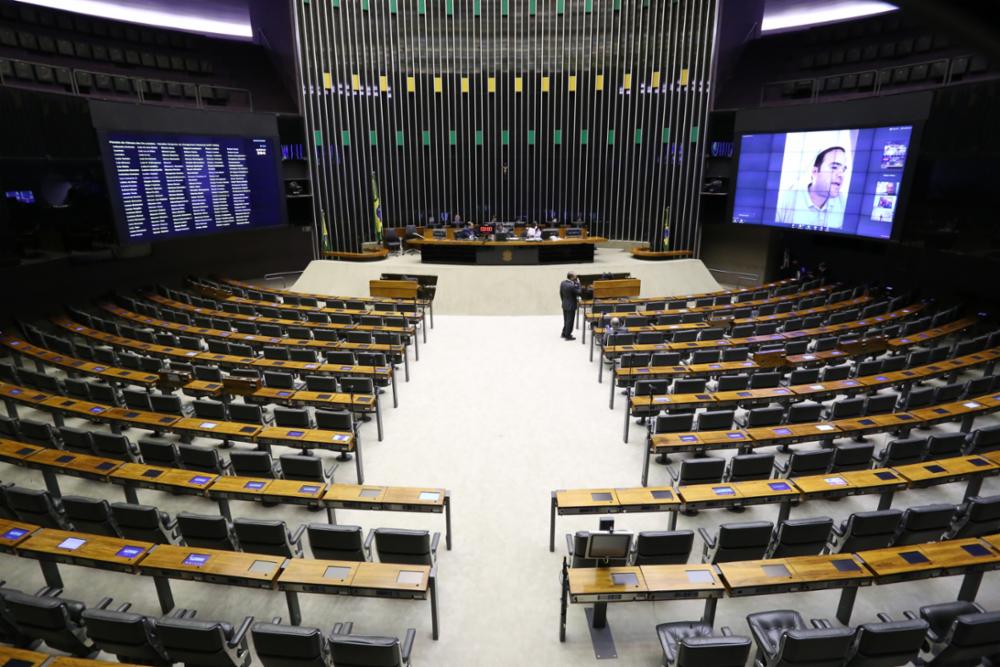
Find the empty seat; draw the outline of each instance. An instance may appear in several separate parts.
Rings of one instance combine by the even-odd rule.
[[[158,544],[176,544],[180,541],[176,531],[176,524],[166,512],[162,512],[153,506],[125,503],[112,503],[111,510],[113,519],[122,537]]]
[[[228,474],[230,466],[230,462],[222,458],[217,450],[199,446],[183,444],[177,447],[180,466],[186,469],[221,475]]]
[[[856,628],[854,640],[845,667],[891,667],[908,664],[917,658],[929,626],[924,620],[906,620],[902,621],[863,624]]]
[[[352,525],[340,525],[315,523],[307,525],[307,533],[311,550],[313,557],[319,559],[352,561],[363,562],[368,560],[368,550],[365,546],[361,527]]]
[[[820,449],[818,450],[793,451],[786,462],[775,461],[775,469],[780,476],[789,478],[826,473],[832,464],[834,453],[833,449]]]
[[[151,465],[155,465],[165,467],[180,467],[177,446],[174,442],[159,438],[148,436],[139,439],[138,446],[144,463]]]
[[[96,499],[77,496],[63,496],[62,501],[62,507],[67,521],[76,531],[119,538],[120,534],[114,523],[109,502],[104,499]]]
[[[127,611],[128,605],[124,605],[124,609],[113,610],[96,608],[83,610],[82,616],[88,636],[100,650],[116,656],[120,662],[164,666],[171,665],[172,661],[165,651],[157,633],[157,619]]]
[[[704,543],[702,563],[719,563],[746,560],[757,560],[763,557],[770,541],[773,526],[772,522],[762,522],[732,523],[721,524],[717,536],[712,536],[703,528],[698,529]]]
[[[953,519],[946,536],[948,539],[974,537],[1000,532],[1000,495],[985,497],[975,496],[968,499],[964,506],[960,508]]]
[[[247,667],[251,664],[252,654],[248,646],[246,635],[254,617],[246,617],[238,628],[224,622],[195,620],[189,617],[169,616],[158,620],[157,629],[164,649],[174,662],[209,667]]]
[[[744,417],[743,426],[750,428],[773,426],[782,423],[785,413],[783,408],[779,406],[755,408],[748,411]]]
[[[370,544],[373,537],[376,552],[380,562],[434,566],[440,534],[436,532],[432,536],[428,531],[385,528],[376,528],[370,534],[366,544]]]
[[[929,657],[925,664],[934,665],[983,665],[982,658],[1000,653],[1000,612],[987,612],[979,605],[972,602],[957,601],[920,607],[920,616],[929,626],[924,647]]]
[[[238,518],[233,521],[233,529],[241,549],[247,552],[283,556],[287,558],[302,557],[301,537],[306,526],[299,526],[294,533],[290,532],[284,521]]]
[[[834,526],[830,544],[827,549],[828,553],[845,553],[884,548],[891,543],[900,524],[903,512],[899,510],[890,509],[875,511],[854,513],[839,526]]]
[[[865,397],[854,397],[834,402],[824,417],[831,420],[847,419],[862,416],[865,405]]]
[[[681,462],[679,470],[675,472],[672,467],[668,467],[668,472],[671,476],[675,486],[690,484],[704,484],[720,482],[725,471],[726,460],[721,458],[710,458],[706,457],[686,459]]]
[[[866,415],[871,415],[884,414],[892,412],[899,399],[898,395],[894,393],[877,394],[867,397],[863,413]]]
[[[188,545],[194,547],[235,551],[239,549],[230,524],[225,517],[214,515],[203,515],[186,512],[179,512],[176,517],[178,529],[181,536]]]
[[[77,453],[90,455],[94,455],[91,432],[83,429],[63,426],[59,428],[59,436],[62,441],[65,450]]]
[[[274,424],[277,426],[299,428],[312,428],[312,421],[308,410],[303,408],[293,408],[275,407],[273,411]]]
[[[338,465],[334,464],[328,468],[324,468],[322,459],[313,455],[305,454],[284,454],[279,457],[279,462],[283,477],[288,480],[309,481],[323,484],[333,479],[333,472]]]
[[[758,663],[771,667],[789,667],[795,665],[814,667],[833,667],[842,663],[855,636],[852,628],[830,628],[810,629],[798,612],[793,610],[776,610],[747,615],[747,620],[763,660]]]
[[[201,398],[196,400],[192,403],[195,415],[202,419],[206,419],[223,421],[227,420],[226,406],[223,402]]]
[[[821,403],[807,402],[802,402],[791,405],[788,409],[787,423],[792,424],[816,422],[821,420],[823,407]]]
[[[927,438],[908,438],[890,440],[885,447],[875,455],[873,460],[880,467],[893,467],[918,463],[924,460],[927,448]]]
[[[746,637],[723,635],[714,635],[711,625],[701,622],[671,622],[657,625],[656,629],[664,656],[664,666],[669,667],[744,667],[751,648],[751,639]]]
[[[678,531],[640,531],[635,539],[633,565],[682,564],[687,563],[693,545],[694,531],[686,530]]]
[[[928,436],[927,441],[927,445],[926,460],[932,460],[957,456],[961,455],[966,445],[966,434],[953,432],[951,433],[941,433]]]
[[[767,549],[766,558],[780,558],[796,556],[817,555],[821,553],[827,544],[833,528],[833,518],[823,516],[800,519],[780,521]]]
[[[719,376],[716,382],[716,391],[720,392],[727,391],[736,391],[745,390],[749,387],[750,377],[746,374],[738,374],[734,375],[725,375]]]
[[[783,377],[781,372],[759,372],[755,373],[751,376],[750,385],[750,389],[773,388],[778,387]]]
[[[16,486],[8,486],[4,491],[8,507],[20,521],[38,525],[49,528],[68,530],[72,529],[61,512],[58,503],[48,491],[27,488]]]
[[[54,427],[50,424],[32,419],[28,418],[24,418],[19,421],[19,428],[21,439],[40,446],[52,448],[56,448],[57,441]]]
[[[937,541],[946,533],[956,512],[955,506],[948,504],[930,504],[921,506],[908,508],[904,512],[892,542],[893,546],[901,546]]]
[[[734,410],[718,410],[714,411],[705,411],[697,414],[697,429],[700,431],[717,430],[727,430],[732,427],[734,418]]]
[[[754,480],[768,479],[771,475],[775,459],[774,454],[740,454],[730,458],[728,468],[723,481],[736,482]]]
[[[54,596],[28,595],[15,591],[8,591],[3,593],[2,601],[13,622],[20,631],[26,635],[42,641],[51,648],[83,658],[96,658],[98,649],[87,635],[81,616],[86,607],[83,603]],[[107,606],[111,601],[110,597],[99,602],[98,607]]]
[[[272,459],[270,454],[265,451],[251,451],[233,450],[230,454],[230,462],[235,475],[250,477],[281,478],[281,468]]]
[[[412,628],[408,630],[402,642],[396,637],[362,636],[338,634],[331,635],[329,642],[334,665],[346,667],[373,665],[385,667],[409,667],[415,632]]]
[[[966,439],[965,454],[970,455],[976,455],[1000,450],[1000,425],[991,426],[977,429],[968,435]]]
[[[830,472],[845,472],[866,469],[870,467],[874,451],[874,444],[862,442],[836,444],[834,448],[834,457],[830,468]]]
[[[254,623],[251,629],[255,654],[264,667],[331,667],[332,661],[328,639],[319,629],[307,627],[274,623]]]
[[[243,423],[266,425],[271,421],[260,405],[245,403],[234,403],[228,404],[228,415],[230,420]]]
[[[140,460],[139,451],[135,444],[127,437],[121,434],[93,431],[92,436],[93,451],[98,456],[113,458],[125,461],[136,462]]]

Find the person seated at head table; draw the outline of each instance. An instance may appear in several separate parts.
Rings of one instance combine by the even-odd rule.
[[[465,228],[459,231],[456,235],[456,239],[473,240],[476,238],[476,231],[472,222],[466,224]]]

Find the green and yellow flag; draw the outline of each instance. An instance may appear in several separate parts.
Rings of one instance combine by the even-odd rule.
[[[670,232],[670,210],[669,206],[664,209],[664,221],[662,238],[664,251],[669,250]]]
[[[321,235],[322,249],[324,253],[332,252],[332,243],[329,235],[325,211],[321,212]]]
[[[383,237],[382,215],[379,192],[375,172],[371,172],[371,187],[372,193],[375,237],[377,242],[381,244]]]

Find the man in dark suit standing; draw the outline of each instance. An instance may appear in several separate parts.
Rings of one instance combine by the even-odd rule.
[[[562,281],[560,285],[560,296],[562,304],[564,323],[561,337],[566,340],[576,340],[572,333],[577,305],[577,299],[580,295],[582,290],[579,280],[574,272],[568,272],[566,280]]]

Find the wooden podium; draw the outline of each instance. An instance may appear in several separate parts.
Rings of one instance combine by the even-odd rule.
[[[592,285],[593,293],[593,300],[601,299],[638,296],[640,292],[640,280],[636,278],[627,278],[629,279],[605,280],[595,280]]]
[[[418,298],[419,283],[417,281],[401,280],[369,280],[370,296],[375,297],[415,300]]]

